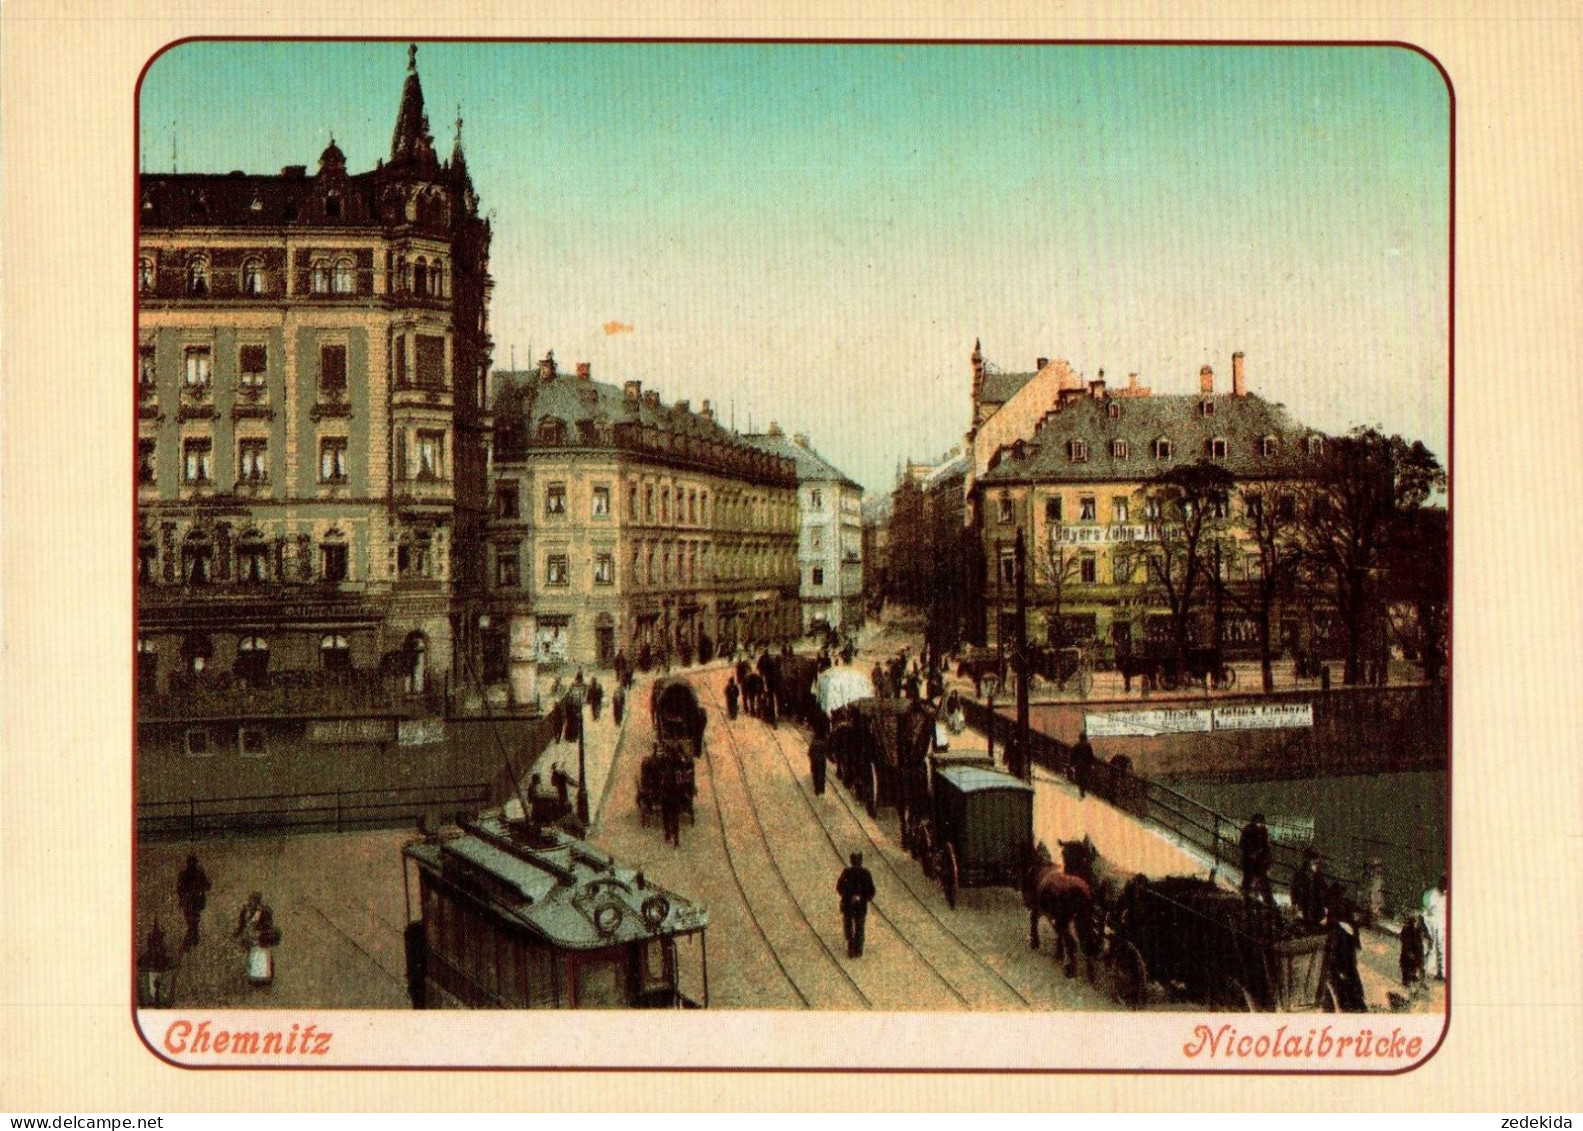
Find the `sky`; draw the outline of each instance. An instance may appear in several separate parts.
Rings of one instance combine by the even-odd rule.
[[[495,368],[524,367],[552,348],[563,367],[588,360],[597,380],[639,379],[667,399],[709,400],[742,432],[778,421],[871,491],[888,492],[899,461],[930,461],[961,440],[969,424],[972,344],[1004,371],[1031,371],[1037,357],[1063,358],[1084,375],[1122,383],[1131,371],[1157,393],[1196,393],[1202,364],[1228,388],[1232,352],[1244,351],[1249,388],[1326,432],[1373,424],[1448,453],[1450,94],[1433,63],[1405,47],[1307,47],[421,43],[417,61],[438,153],[449,156],[459,106],[469,169],[493,230]],[[356,173],[387,157],[407,60],[407,43],[196,42],[175,47],[153,61],[141,87],[140,161],[151,171],[266,173],[316,161],[332,134]]]

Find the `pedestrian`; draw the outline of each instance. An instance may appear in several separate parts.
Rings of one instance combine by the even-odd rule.
[[[570,787],[571,779],[558,762],[553,768],[551,778],[552,785],[556,793],[558,804],[563,813],[570,810]]]
[[[1444,981],[1446,971],[1446,941],[1448,876],[1443,872],[1437,885],[1425,892],[1422,903],[1424,925],[1428,940],[1427,971],[1436,981]]]
[[[1402,985],[1410,991],[1423,982],[1425,971],[1425,961],[1428,948],[1428,940],[1421,915],[1416,912],[1409,912],[1404,919],[1399,938],[1399,967]]]
[[[1340,909],[1327,940],[1326,967],[1339,1012],[1367,1013],[1367,1004],[1357,962],[1360,945],[1359,931],[1354,910],[1349,903],[1344,903]]]
[[[1251,899],[1256,889],[1270,907],[1274,907],[1274,899],[1268,875],[1271,863],[1272,852],[1268,829],[1262,813],[1255,813],[1241,834],[1240,843],[1242,866],[1242,892],[1245,899]]]
[[[681,785],[675,764],[668,759],[663,762],[661,790],[661,810],[665,841],[679,848],[680,843]]]
[[[576,743],[582,728],[582,693],[578,690],[572,690],[565,700],[565,713],[563,723],[563,738],[567,743]]]
[[[254,891],[249,897],[240,910],[234,934],[234,938],[241,939],[247,932],[257,910],[263,906],[263,898],[260,892]]]
[[[1291,904],[1300,921],[1305,925],[1319,926],[1323,919],[1323,906],[1324,879],[1318,863],[1318,853],[1311,845],[1303,849],[1302,863],[1293,876],[1290,887]]]
[[[828,739],[821,737],[814,737],[810,744],[809,752],[811,776],[814,790],[816,796],[822,796],[825,790],[828,753]]]
[[[734,677],[729,677],[724,691],[728,713],[728,718],[733,720],[737,718],[740,692]]]
[[[186,932],[181,945],[182,952],[192,949],[200,940],[200,930],[201,918],[207,903],[207,896],[212,884],[194,854],[189,854],[185,866],[178,876],[176,889],[182,914],[186,924]]]
[[[850,865],[841,874],[836,889],[840,902],[849,958],[861,957],[864,947],[865,922],[868,905],[875,897],[876,891],[871,874],[863,865],[862,853],[855,852],[850,855]]]
[[[161,925],[156,921],[149,934],[145,948],[138,957],[139,1005],[168,1007],[174,1004],[175,972],[178,960],[169,952]]]
[[[629,679],[631,667],[623,649],[617,651],[613,663],[616,684],[618,688],[627,686]]]
[[[612,696],[612,715],[615,725],[620,726],[623,720],[626,697],[625,691],[622,685],[618,684]]]
[[[604,690],[596,674],[590,681],[587,693],[592,719],[596,721],[599,719],[604,695]]]
[[[1071,760],[1072,777],[1079,789],[1080,799],[1085,798],[1095,759],[1094,751],[1085,729],[1080,732],[1079,739],[1072,751]]]

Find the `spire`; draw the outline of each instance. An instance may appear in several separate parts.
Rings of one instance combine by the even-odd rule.
[[[395,165],[406,162],[413,162],[432,165],[435,161],[432,136],[429,131],[422,90],[416,66],[417,45],[412,43],[409,47],[409,64],[392,141],[390,164]]]
[[[463,119],[461,115],[461,108],[458,103],[455,127],[455,138],[450,163],[453,171],[459,174],[466,173],[466,163],[462,140]]]

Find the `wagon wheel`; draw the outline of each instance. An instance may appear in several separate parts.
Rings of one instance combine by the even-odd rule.
[[[879,806],[880,782],[880,777],[877,765],[869,765],[867,808],[868,815],[872,818],[877,818]]]
[[[1249,990],[1235,977],[1227,974],[1210,994],[1208,1004],[1214,1012],[1256,1012],[1256,1005]]]
[[[1118,943],[1111,956],[1110,965],[1113,992],[1117,1000],[1130,1008],[1136,1009],[1141,1007],[1147,999],[1148,973],[1144,958],[1134,944],[1124,941]]]
[[[957,857],[953,845],[947,844],[941,850],[939,856],[939,870],[943,889],[949,907],[955,910],[960,883],[960,875]]]

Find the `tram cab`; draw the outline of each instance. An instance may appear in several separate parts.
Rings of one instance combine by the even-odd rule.
[[[409,995],[417,1008],[701,1008],[708,1002],[706,911],[688,899],[659,887],[591,845],[556,829],[486,814],[403,848],[409,923],[406,934]]]

